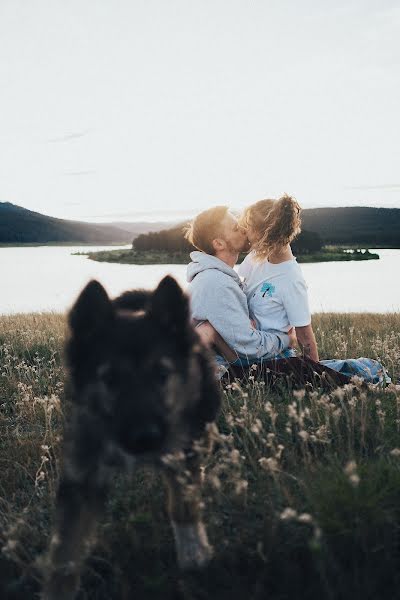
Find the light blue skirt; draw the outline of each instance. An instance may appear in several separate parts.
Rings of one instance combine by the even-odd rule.
[[[362,357],[355,359],[332,359],[318,361],[323,365],[350,377],[357,376],[361,378],[367,383],[385,385],[391,383],[391,378],[389,377],[385,368],[381,363],[373,359]],[[230,363],[221,356],[217,355],[215,360],[219,369],[220,378],[226,371],[230,364],[234,366],[250,366],[253,364],[261,364],[266,360],[287,358],[296,356],[295,349],[289,348],[281,354],[267,359],[258,358],[250,359],[246,357],[241,357]]]
[[[391,379],[388,375],[386,370],[382,364],[376,360],[363,357],[355,359],[339,359],[321,360],[320,363],[332,369],[350,377],[357,376],[361,378],[368,383],[385,385],[391,383]]]

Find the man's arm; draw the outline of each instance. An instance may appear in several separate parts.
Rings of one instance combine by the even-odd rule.
[[[247,357],[251,360],[253,358],[270,357],[279,353],[290,345],[287,334],[266,332],[252,328],[250,322],[246,296],[239,286],[234,282],[228,281],[226,286],[224,279],[210,279],[202,281],[202,286],[192,289],[192,308],[193,318],[200,320],[207,320],[221,336],[228,346],[234,350],[238,355]]]
[[[210,348],[214,346],[220,354],[230,362],[237,360],[237,355],[226,343],[220,335],[208,321],[205,321],[196,327],[196,331],[198,334],[203,344]]]
[[[304,357],[308,357],[317,362],[319,361],[319,358],[317,346],[314,334],[311,323],[310,325],[295,328],[296,332],[297,339],[301,349]]]

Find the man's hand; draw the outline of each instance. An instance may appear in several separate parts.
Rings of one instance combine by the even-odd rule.
[[[207,320],[196,327],[196,331],[199,336],[201,341],[206,347],[210,348],[215,342],[215,334],[216,334],[215,330]]]
[[[237,360],[237,355],[226,343],[220,335],[208,321],[205,321],[196,327],[196,331],[198,334],[202,343],[210,349],[213,345],[217,350],[217,351],[229,361],[231,362]]]

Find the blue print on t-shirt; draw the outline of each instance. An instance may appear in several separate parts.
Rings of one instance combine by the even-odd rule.
[[[273,297],[272,296],[275,291],[275,287],[272,283],[266,282],[264,282],[261,287],[262,297],[265,297],[266,293],[269,297]]]

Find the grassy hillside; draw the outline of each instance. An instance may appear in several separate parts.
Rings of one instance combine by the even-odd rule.
[[[164,491],[159,475],[141,468],[130,478],[116,476],[105,514],[99,526],[97,541],[83,572],[81,600],[171,599],[278,600],[290,599],[373,600],[397,597],[399,584],[400,460],[400,388],[393,385],[383,390],[361,388],[358,382],[327,395],[318,390],[297,391],[270,389],[251,377],[246,381],[222,386],[223,405],[215,451],[205,462],[204,502],[209,534],[215,550],[215,560],[205,572],[182,575],[177,571],[171,530],[166,518]],[[38,558],[49,542],[49,525],[59,469],[61,427],[70,412],[61,357],[65,330],[65,316],[54,314],[4,316],[0,320],[0,458],[2,473],[0,493],[0,597],[11,600],[33,598],[39,589]],[[381,358],[394,378],[400,374],[400,315],[313,315],[321,357],[352,357],[361,355]]]
[[[357,245],[367,247],[387,247],[400,248],[400,209],[352,207],[345,208],[327,208],[307,209],[302,212],[303,228],[318,233],[321,237],[324,243]]]
[[[107,225],[93,224],[58,219],[22,208],[9,203],[0,203],[0,243],[7,244],[15,244],[61,242],[78,242],[104,244],[112,242],[125,243],[130,243],[133,237],[130,233],[119,228]]]
[[[167,232],[162,249],[169,250],[182,250],[182,243],[178,249],[174,238],[181,237],[181,226],[176,224],[139,222],[135,223],[124,223],[94,224],[58,219],[27,210],[9,203],[0,203],[0,244],[50,243],[75,242],[102,243],[129,243],[135,238],[148,237],[141,235],[156,232]],[[303,220],[303,229],[319,234],[324,244],[338,244],[362,247],[387,247],[400,248],[400,209],[350,207],[346,208],[329,208],[305,209],[302,214]],[[151,249],[160,249],[157,245]],[[146,240],[151,240],[151,234]],[[169,247],[173,242],[173,248]]]

